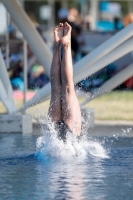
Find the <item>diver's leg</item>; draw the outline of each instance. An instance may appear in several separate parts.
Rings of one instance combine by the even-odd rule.
[[[62,119],[61,108],[61,73],[60,52],[60,39],[63,35],[63,24],[59,24],[54,30],[54,35],[55,41],[53,57],[51,68],[50,76],[51,84],[51,98],[49,110],[48,116],[52,122],[56,122]]]
[[[61,64],[61,80],[62,88],[61,86],[62,94],[62,118],[65,123],[66,124],[67,124],[70,129],[78,135],[80,135],[81,129],[81,113],[79,104],[75,93],[73,79],[73,68],[72,64],[71,47],[71,26],[67,23],[65,23],[64,26],[64,33],[62,38],[61,39],[61,43],[63,47],[63,56]]]

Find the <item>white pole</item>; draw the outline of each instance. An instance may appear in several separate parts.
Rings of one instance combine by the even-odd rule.
[[[61,7],[68,9],[68,0],[62,0],[61,3]]]
[[[8,70],[9,68],[9,34],[8,27],[9,23],[10,19],[9,21],[9,16],[8,12],[6,12],[7,24],[6,38],[6,66]]]
[[[96,26],[98,15],[98,0],[93,0],[89,1],[91,2],[90,14],[92,18],[93,22],[92,20],[91,26],[91,30],[96,30]]]
[[[120,45],[109,53],[107,54],[96,62],[87,68],[86,69],[82,69],[84,70],[74,77],[74,83],[77,83],[87,77],[93,74],[109,64],[114,61],[128,53],[132,51],[133,49],[133,37],[131,37],[131,38],[127,40],[127,41]]]
[[[2,102],[5,106],[9,114],[10,113],[11,113],[15,111],[16,109],[14,103],[12,88],[10,82],[8,74],[6,68],[5,64],[2,57],[1,50],[0,51],[0,101],[2,101]]]
[[[113,51],[112,50],[119,45],[132,36],[133,34],[132,29],[133,31],[133,24],[130,24],[130,25],[118,33],[110,39],[101,45],[88,55],[86,56],[75,64],[74,67],[74,81],[75,83],[78,82],[83,79],[83,78],[78,75],[83,71],[84,71],[86,78],[90,73],[90,71],[88,71],[88,74],[86,72],[86,68],[88,68],[88,70],[94,69],[91,68],[92,64],[94,64],[104,56],[106,57],[105,55],[111,51],[111,55]],[[38,103],[42,101],[46,100],[50,97],[50,93],[51,89],[50,84],[47,84],[46,86],[41,89],[40,90],[35,96],[22,107],[18,110],[21,111],[27,108],[28,107],[35,105],[38,101]],[[98,64],[95,68],[96,71],[95,72],[99,70],[99,62]],[[128,46],[126,45],[125,53],[128,52]],[[121,49],[118,48],[117,50],[120,50],[120,53],[119,57],[121,57]],[[132,50],[132,41],[129,46],[130,46]],[[116,57],[119,52],[115,52],[116,55]],[[114,58],[116,59],[112,59],[112,61],[113,61],[118,58]],[[104,68],[107,65],[103,65]],[[39,96],[39,101],[38,99]],[[102,68],[101,66],[100,68]],[[78,80],[77,78],[78,76]]]
[[[13,20],[17,26],[23,34],[25,38],[29,44],[32,50],[37,57],[41,65],[42,64],[44,66],[46,73],[49,77],[50,73],[50,68],[52,59],[52,55],[50,51],[39,34],[36,30],[34,26],[23,10],[20,6],[18,2],[15,0],[2,0],[2,2],[10,14]]]
[[[122,43],[128,39],[132,36],[133,36],[133,23],[131,24],[122,30],[106,41],[91,52],[78,62],[74,65],[74,77],[79,74],[83,71],[88,68],[94,63],[100,59],[102,57],[107,54]]]
[[[50,6],[51,10],[51,14],[52,14],[50,19],[49,22],[49,28],[52,28],[53,29],[55,25],[55,16],[54,18],[55,14],[55,0],[48,0],[48,5]]]
[[[26,99],[27,87],[27,74],[28,70],[27,65],[27,43],[24,39],[23,44],[23,70],[24,84],[24,103],[26,103]]]
[[[104,67],[111,62],[112,62],[120,57],[121,57],[132,50],[133,50],[133,38],[131,38],[125,42],[124,43],[120,45],[115,49],[105,56],[98,61],[80,74],[75,77],[74,80],[76,80],[75,83],[78,79],[78,82],[84,78],[95,72],[100,70],[100,69]],[[50,84],[47,84],[46,87],[42,88],[35,96],[22,107],[17,111],[21,111],[29,107],[48,99],[50,97],[50,93],[51,89]]]
[[[114,89],[125,81],[133,75],[133,63],[131,64],[127,67],[118,73],[107,81],[95,92],[88,98],[82,103],[82,106],[84,106],[91,100],[97,97],[107,93],[108,92],[109,92]]]
[[[36,93],[33,98],[28,101],[21,107],[17,110],[17,112],[21,112],[25,110],[29,107],[31,107],[40,103],[49,99],[50,97],[51,88],[51,84],[49,82],[47,85],[39,90],[40,91]]]

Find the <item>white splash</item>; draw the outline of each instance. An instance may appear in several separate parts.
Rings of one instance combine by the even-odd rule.
[[[89,156],[94,156],[104,158],[108,158],[106,151],[100,143],[95,141],[90,140],[89,141],[85,135],[79,139],[75,135],[71,133],[67,133],[67,138],[65,143],[57,137],[57,132],[54,130],[53,126],[49,132],[48,130],[44,130],[43,132],[43,136],[39,137],[38,138],[36,144],[37,151],[36,156],[41,160],[46,160],[50,155],[50,157],[54,157],[58,159],[69,160],[74,158],[75,156],[79,160],[81,161],[86,159],[88,155]],[[53,131],[51,131],[52,130],[53,128]]]

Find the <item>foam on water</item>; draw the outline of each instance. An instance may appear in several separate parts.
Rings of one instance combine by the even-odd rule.
[[[37,151],[36,154],[39,160],[45,160],[49,158],[49,157],[53,157],[57,159],[70,160],[74,158],[75,156],[78,160],[82,161],[85,160],[88,156],[92,156],[104,158],[108,158],[107,152],[106,151],[100,143],[101,142],[97,142],[90,139],[88,140],[86,135],[85,134],[79,139],[75,136],[77,135],[68,132],[67,134],[67,138],[65,143],[61,140],[59,139],[57,135],[58,134],[55,130],[51,123],[51,126],[50,131],[46,130],[43,130],[43,136],[39,137],[38,138],[36,144]]]

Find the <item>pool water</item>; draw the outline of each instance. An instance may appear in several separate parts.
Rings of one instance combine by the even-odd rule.
[[[13,200],[22,200],[20,199],[28,200],[30,199],[35,200],[50,199],[65,200],[69,199],[80,200],[84,199],[87,200],[108,200],[133,200],[133,194],[133,138],[127,137],[116,138],[114,137],[90,137],[79,142],[71,140],[70,137],[67,144],[62,143],[55,138],[52,138],[47,136],[39,137],[36,135],[30,136],[26,136],[18,134],[1,134],[0,137],[0,200],[8,199]]]

